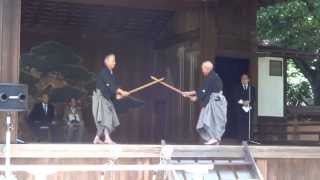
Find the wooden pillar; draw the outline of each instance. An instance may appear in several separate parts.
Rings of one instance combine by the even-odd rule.
[[[20,35],[21,13],[21,0],[0,0],[0,83],[15,83],[19,82],[19,69],[20,47]],[[4,122],[5,117],[5,113],[0,113],[0,143],[3,143],[5,140],[4,136],[5,130]],[[12,137],[14,143],[17,135],[17,122],[18,116],[16,113],[12,113],[12,121],[13,126]]]
[[[214,4],[210,3],[206,1],[203,1],[202,6],[202,8],[200,14],[200,53],[201,61],[210,60],[214,60],[214,59],[216,55],[216,46],[217,40],[216,21],[215,8]]]
[[[252,84],[256,86],[256,93],[258,92],[258,64],[257,47],[258,43],[257,38],[256,25],[257,17],[256,19],[257,13],[258,3],[256,0],[252,1],[251,0],[247,0],[246,2],[250,13],[248,17],[249,19],[248,21],[252,23],[249,23],[249,33],[248,37],[250,38],[250,47],[249,68],[249,72]],[[257,124],[259,123],[258,118],[258,103],[256,102],[256,109],[253,114],[252,121],[251,121],[253,132],[257,129]],[[255,134],[253,133],[251,138],[255,138]],[[258,94],[255,96],[258,97]],[[259,101],[259,99],[256,100]]]
[[[257,17],[256,19],[257,13],[257,1],[247,1],[248,5],[249,13],[250,11],[248,18],[251,18],[247,21],[251,22],[249,28],[250,47],[250,70],[250,74],[252,83],[256,85],[257,88],[258,74],[258,57],[256,53],[257,51],[257,45],[258,45],[256,29],[256,23]]]

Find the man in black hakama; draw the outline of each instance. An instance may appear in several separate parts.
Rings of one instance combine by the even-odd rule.
[[[113,73],[113,69],[115,68],[116,63],[114,54],[111,54],[105,57],[104,64],[105,66],[98,75],[96,81],[96,89],[93,93],[92,100],[92,109],[95,122],[97,130],[97,133],[93,143],[97,144],[98,143],[103,143],[100,138],[105,135],[104,143],[108,144],[114,143],[110,137],[111,132],[118,126],[120,125],[118,117],[113,103],[116,99],[120,99],[129,95],[129,93],[119,88],[116,78]]]
[[[223,135],[225,131],[225,127],[227,120],[227,103],[226,99],[223,94],[223,84],[221,79],[217,73],[213,69],[213,64],[209,61],[207,61],[202,64],[202,74],[206,77],[201,88],[196,91],[183,92],[185,97],[189,97],[191,101],[195,102],[195,101],[199,100],[202,108],[200,113],[198,122],[196,126],[196,129],[202,139],[206,141],[205,144],[209,145],[212,144],[219,144]]]

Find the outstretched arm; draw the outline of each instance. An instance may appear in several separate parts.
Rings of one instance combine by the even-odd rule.
[[[131,94],[129,92],[124,90],[120,88],[118,88],[116,92],[118,92],[116,93],[122,96],[128,96]]]
[[[116,99],[121,99],[130,95],[130,93],[129,92],[124,90],[120,88],[119,87],[116,91]]]
[[[185,91],[187,92],[183,92],[183,96],[190,99],[190,101],[194,102],[198,100],[198,99],[196,91]]]
[[[183,92],[183,96],[186,97],[195,96],[196,95],[196,91],[192,90],[194,91],[187,91]]]

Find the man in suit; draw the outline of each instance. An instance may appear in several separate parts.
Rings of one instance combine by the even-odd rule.
[[[236,109],[235,110],[236,114],[237,122],[238,137],[241,142],[250,140],[249,133],[249,117],[252,123],[254,107],[256,99],[256,96],[255,87],[250,84],[250,79],[248,75],[246,74],[242,74],[241,77],[241,83],[235,88],[234,97],[236,105]]]
[[[41,102],[34,105],[32,110],[30,114],[29,115],[29,119],[34,130],[34,132],[37,137],[38,141],[49,141],[50,139],[50,132],[51,126],[55,124],[54,118],[55,116],[55,110],[53,105],[49,103],[49,97],[46,93],[41,96]]]

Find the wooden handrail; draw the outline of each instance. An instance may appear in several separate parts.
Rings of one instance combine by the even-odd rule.
[[[285,132],[277,131],[279,132],[274,131],[271,131],[267,132],[255,132],[255,134],[264,135],[270,135],[274,134],[283,135],[319,135],[320,133],[320,132],[303,131],[292,132],[288,131],[290,132]]]
[[[320,122],[299,122],[293,123],[295,122],[283,123],[284,122],[278,123],[273,123],[267,122],[269,123],[260,123],[255,126],[260,127],[265,127],[267,126],[272,127],[287,126],[320,126]]]
[[[70,158],[74,159],[81,158],[112,158],[116,155],[119,158],[159,158],[163,146],[159,145],[104,145],[82,144],[12,144],[12,158],[63,158],[67,159]],[[196,158],[209,157],[220,158],[218,157],[243,158],[243,146],[237,146],[226,145],[214,146],[191,145],[165,145],[173,149],[172,158],[185,157],[191,157]],[[320,147],[283,146],[249,146],[249,148],[255,158],[305,158],[320,159]],[[0,151],[0,158],[4,157],[4,153]]]

